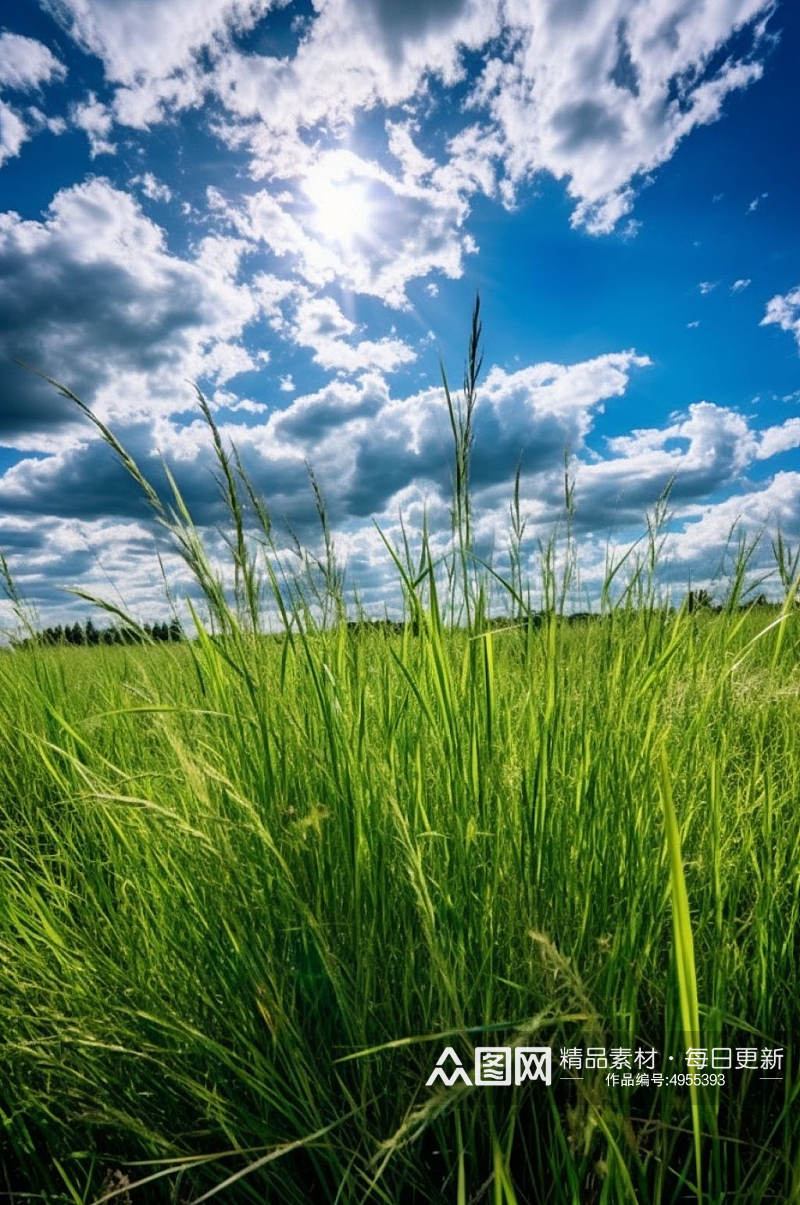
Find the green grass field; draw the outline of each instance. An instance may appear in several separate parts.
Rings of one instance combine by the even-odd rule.
[[[719,614],[660,602],[647,558],[629,572],[627,595],[605,594],[598,620],[569,623],[560,616],[553,544],[543,550],[544,607],[526,618],[523,580],[509,577],[510,619],[490,625],[487,596],[505,589],[470,553],[467,474],[456,465],[455,548],[444,582],[429,548],[392,550],[410,621],[404,632],[344,624],[331,550],[313,591],[284,581],[248,537],[246,485],[220,445],[221,471],[231,511],[237,599],[226,599],[186,514],[153,501],[203,588],[206,617],[180,646],[30,650],[0,655],[0,794],[3,872],[0,899],[0,1102],[4,1201],[357,1202],[755,1202],[800,1200],[800,1079],[792,1046],[800,1016],[800,624],[791,586],[783,606],[742,607],[742,573]],[[446,1045],[471,1069],[474,1046],[552,1047],[553,1085],[485,1086],[425,1084]],[[664,1084],[634,1087],[606,1083],[607,1071],[560,1068],[561,1049],[655,1049]],[[725,1084],[668,1082],[686,1067],[686,1048],[757,1049],[758,1066],[725,1071]],[[282,615],[283,635],[254,633],[265,589]],[[781,1068],[761,1070],[762,1051],[782,1049]],[[454,432],[468,453],[468,431],[454,406]],[[255,509],[268,554],[269,520]],[[463,623],[450,624],[457,593]]]

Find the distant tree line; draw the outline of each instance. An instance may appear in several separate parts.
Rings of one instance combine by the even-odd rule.
[[[116,623],[99,629],[90,618],[83,623],[50,626],[28,637],[12,639],[12,646],[20,649],[45,646],[139,645],[149,640],[158,643],[175,643],[184,641],[186,637],[179,620],[173,617],[169,622],[147,623],[138,629]],[[418,621],[412,620],[372,619],[363,615],[360,619],[347,621],[347,629],[354,634],[363,634],[370,631],[390,637],[402,634],[406,629],[418,636]],[[686,602],[688,612],[709,612],[718,613],[724,609],[724,604],[715,603],[707,590],[690,590]],[[598,612],[579,611],[565,614],[561,617],[564,622],[571,624],[603,620],[603,615]],[[738,609],[743,611],[755,606],[780,608],[780,602],[772,602],[762,593],[750,601],[739,605]],[[507,615],[488,618],[483,622],[486,629],[505,629],[513,619]],[[542,612],[532,612],[523,619],[516,621],[516,626],[540,626],[547,616]],[[275,639],[282,639],[282,633],[275,633]]]
[[[123,625],[110,625],[98,629],[90,618],[83,623],[50,626],[30,636],[12,641],[16,648],[26,648],[36,646],[63,646],[132,645],[144,643],[147,639],[157,642],[181,642],[186,638],[179,620],[174,618],[168,622],[147,623],[139,630]]]
[[[418,620],[397,620],[362,617],[347,621],[347,629],[351,634],[379,633],[389,637],[403,634],[406,630],[415,636],[419,634]],[[547,619],[549,613],[542,611],[532,611],[521,617],[508,615],[483,618],[483,630],[506,629],[510,626],[539,628]],[[691,613],[704,612],[718,614],[727,608],[725,603],[715,602],[708,589],[689,590],[686,600],[686,610]],[[565,612],[559,616],[561,621],[570,625],[591,622],[603,622],[607,615],[600,611]],[[763,592],[753,598],[740,603],[737,608],[741,612],[757,607],[781,610],[782,600],[770,600]],[[675,614],[677,607],[672,604],[668,609]],[[282,634],[278,633],[276,638],[281,640]]]

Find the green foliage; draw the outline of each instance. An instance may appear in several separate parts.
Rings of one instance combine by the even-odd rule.
[[[424,1087],[445,1044],[469,1060],[474,1044],[651,1047],[682,1065],[686,1045],[789,1047],[797,1031],[800,942],[800,672],[793,555],[781,541],[784,606],[743,608],[743,574],[733,576],[733,606],[673,609],[657,597],[655,567],[667,513],[664,498],[648,521],[647,552],[609,561],[599,614],[589,623],[563,615],[573,560],[568,479],[564,533],[541,547],[541,606],[534,613],[523,563],[519,482],[512,505],[512,573],[509,581],[474,557],[468,485],[479,323],[476,309],[463,408],[448,400],[457,443],[453,541],[444,564],[428,540],[385,543],[405,596],[405,623],[349,621],[321,490],[311,474],[323,534],[321,555],[279,556],[268,514],[205,408],[231,518],[231,589],[216,574],[178,491],[162,502],[112,435],[93,419],[147,496],[203,592],[190,640],[173,643],[102,603],[133,642],[78,649],[37,641],[0,660],[0,802],[4,885],[0,897],[0,1176],[10,1201],[134,1201],[427,1202],[789,1201],[798,1198],[799,1078],[790,1052],[782,1083],[731,1071],[725,1088],[612,1088],[600,1073],[562,1073],[553,1088]],[[506,591],[513,618],[490,617],[490,591]],[[277,636],[261,631],[268,605],[281,625]]]
[[[140,644],[146,641],[161,642],[179,642],[185,638],[181,624],[176,616],[169,622],[145,623],[141,628],[112,624],[98,629],[90,618],[82,625],[76,621],[73,625],[53,625],[40,630],[29,630],[27,635],[12,638],[12,646],[20,650],[35,646],[70,645],[95,646],[101,644]]]

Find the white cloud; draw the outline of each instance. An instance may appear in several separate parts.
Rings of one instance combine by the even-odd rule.
[[[478,250],[474,242],[462,228],[468,209],[458,194],[443,191],[435,185],[399,179],[379,165],[343,149],[310,153],[303,172],[312,185],[302,188],[299,181],[276,196],[270,189],[260,189],[242,202],[229,205],[217,190],[210,192],[211,205],[245,237],[263,242],[278,256],[291,260],[291,268],[309,285],[318,289],[335,281],[344,289],[381,298],[388,305],[407,309],[406,286],[410,280],[438,271],[454,279],[462,274],[464,257]],[[339,205],[348,204],[348,189],[363,193],[363,212],[358,223],[338,237],[333,224],[319,222],[327,204],[337,204],[338,189],[343,192]]]
[[[769,0],[701,0],[689,7],[674,0],[622,0],[581,5],[579,22],[570,8],[516,0],[478,5],[454,0],[436,10],[416,6],[406,12],[388,3],[356,8],[351,0],[327,0],[292,60],[234,53],[221,55],[212,75],[213,86],[235,119],[233,127],[254,151],[257,173],[289,175],[300,169],[305,152],[296,131],[324,123],[329,130],[346,130],[359,111],[415,99],[429,74],[451,85],[463,75],[462,48],[479,49],[505,27],[506,56],[489,58],[469,101],[474,109],[488,111],[491,123],[473,143],[469,160],[454,139],[439,170],[460,174],[458,189],[495,193],[498,169],[506,173],[499,190],[510,203],[517,183],[542,169],[565,181],[576,205],[572,223],[605,234],[631,211],[635,182],[670,157],[681,140],[697,126],[717,120],[727,95],[761,77],[757,61],[727,59],[714,75],[707,72],[709,61],[735,31],[770,9]],[[389,150],[403,164],[404,178],[418,180],[432,172],[430,157],[418,151],[410,123],[388,123]],[[763,35],[763,23],[754,28],[754,43]]]
[[[785,295],[777,294],[771,298],[767,305],[765,313],[760,323],[763,326],[773,324],[793,334],[800,349],[800,286],[797,286]]]
[[[642,429],[606,441],[610,456],[591,462],[584,460],[576,464],[576,500],[579,526],[599,535],[636,523],[672,480],[670,504],[678,519],[689,522],[693,535],[687,539],[678,560],[677,578],[685,583],[687,567],[707,566],[722,549],[731,525],[738,516],[726,502],[710,504],[704,500],[714,492],[736,490],[739,497],[750,488],[746,474],[752,465],[800,445],[800,421],[791,418],[781,425],[759,430],[740,412],[708,402],[692,403],[686,413],[673,416],[674,421],[663,428]],[[697,516],[713,514],[716,525],[725,514],[728,526],[704,532],[695,522]],[[763,509],[763,522],[776,522],[779,517]],[[795,512],[800,519],[800,501],[795,498]],[[748,520],[755,524],[754,510]],[[759,494],[763,502],[769,491]],[[799,474],[788,474],[799,481]]]
[[[191,260],[169,254],[163,230],[144,215],[134,198],[101,179],[93,179],[58,192],[42,221],[26,221],[13,213],[0,214],[0,350],[5,360],[19,359],[62,379],[107,417],[130,421],[133,416],[174,411],[193,406],[191,390],[182,383],[188,378],[222,382],[264,360],[246,352],[241,342],[242,331],[261,312],[258,297],[250,288],[237,283],[238,264],[247,246],[240,240],[206,239]],[[0,430],[3,443],[25,440],[27,447],[51,447],[60,440],[58,427],[72,420],[74,412],[52,389],[19,369],[5,372],[0,390]]]
[[[94,92],[89,92],[86,100],[73,106],[71,110],[73,124],[85,132],[89,140],[91,159],[101,154],[115,154],[116,148],[109,138],[113,122],[112,113],[108,106],[98,100]]]
[[[758,449],[756,455],[758,459],[767,459],[773,456],[800,446],[800,418],[791,418],[781,424],[765,429],[760,433]]]
[[[146,130],[162,121],[171,119],[181,110],[200,106],[204,100],[205,90],[202,74],[198,67],[180,71],[166,79],[145,77],[140,83],[130,87],[119,87],[114,94],[111,106],[115,119],[119,124],[141,130]]]
[[[320,0],[295,49],[282,57],[242,52],[231,45],[230,30],[249,27],[269,9],[269,0],[218,0],[199,6],[191,0],[144,0],[133,7],[122,0],[53,0],[64,22],[81,44],[103,57],[108,78],[122,85],[112,103],[117,120],[142,128],[214,92],[228,113],[214,128],[232,146],[251,150],[253,176],[299,179],[318,157],[307,139],[346,135],[360,113],[405,105],[414,117],[386,122],[387,150],[399,163],[402,175],[387,186],[417,225],[420,201],[439,215],[428,217],[427,253],[413,255],[399,281],[432,258],[432,245],[448,242],[446,273],[458,275],[462,265],[455,233],[467,214],[463,201],[478,189],[512,204],[518,183],[543,170],[564,181],[575,204],[572,223],[596,234],[607,233],[631,212],[638,184],[669,157],[694,128],[718,119],[727,95],[759,79],[762,69],[756,55],[762,44],[772,0],[618,0],[549,5],[542,0],[449,0],[439,5]],[[464,52],[490,48],[490,55],[467,103],[488,118],[454,133],[439,161],[418,146],[420,102],[432,77],[448,89],[465,79]],[[731,35],[750,24],[751,52],[712,67]],[[376,272],[359,271],[356,285],[399,297],[402,284],[375,284]],[[209,56],[202,67],[197,55],[204,46]]]
[[[297,304],[290,329],[291,336],[298,345],[313,349],[313,361],[323,368],[342,370],[352,373],[370,369],[391,372],[415,359],[415,353],[405,342],[397,338],[384,337],[378,340],[360,340],[353,343],[346,342],[356,334],[356,325],[344,315],[333,298],[319,297],[308,294]]]
[[[149,523],[111,520],[106,518],[48,517],[15,515],[0,518],[0,546],[8,552],[16,583],[28,601],[36,605],[43,623],[83,622],[87,616],[84,607],[65,592],[64,587],[74,585],[102,597],[113,593],[115,602],[147,621],[168,619],[171,612],[161,589],[154,589],[154,564],[158,545],[153,528]],[[162,546],[159,551],[171,584],[181,598],[190,586],[186,568],[170,550]],[[0,631],[13,631],[16,625],[9,610],[5,617],[0,609]],[[93,620],[105,627],[107,617],[100,620],[94,613]]]
[[[413,138],[414,130],[410,122],[399,123],[387,121],[386,126],[389,151],[401,165],[404,179],[413,183],[431,174],[438,167],[436,160],[423,154],[416,145]]]
[[[758,208],[761,202],[769,196],[769,192],[763,192],[752,199],[748,206],[747,212],[750,213],[755,212]]]
[[[544,171],[564,181],[574,204],[572,224],[599,236],[624,223],[624,236],[633,237],[639,225],[630,218],[638,187],[695,127],[718,119],[726,96],[760,78],[758,59],[771,0],[569,0],[555,6],[542,0],[444,0],[439,4],[319,0],[295,43],[279,56],[239,50],[232,36],[261,20],[277,0],[139,0],[50,0],[52,9],[79,44],[102,59],[107,79],[117,88],[103,105],[92,95],[74,111],[95,155],[113,150],[113,121],[143,129],[211,96],[215,103],[206,110],[209,127],[233,149],[249,152],[251,175],[266,185],[230,213],[241,236],[263,242],[304,282],[317,290],[332,284],[407,309],[407,283],[435,272],[457,279],[476,247],[467,227],[472,197],[479,192],[513,206],[519,184]],[[344,172],[371,197],[365,223],[345,245],[322,227],[304,188],[321,173]],[[386,141],[375,148],[380,164],[346,150],[361,115],[379,111]],[[450,109],[446,136],[426,140],[452,87],[467,84],[466,102]],[[721,53],[733,33],[750,23],[749,49],[724,58]],[[467,51],[485,55],[478,81],[466,78]],[[444,92],[441,103],[430,85],[435,79]]]
[[[157,0],[138,0],[134,5],[124,0],[47,0],[49,8],[79,45],[102,60],[107,81],[118,85],[110,103],[116,122],[143,130],[186,108],[201,104],[206,93],[205,68],[200,61],[204,48],[216,54],[230,42],[231,33],[250,29],[278,0]]]
[[[700,325],[700,320],[694,320],[687,323],[687,329],[697,329]]]
[[[717,287],[719,282],[701,281],[698,286],[701,295],[705,296],[710,294]]]
[[[193,0],[138,0],[134,5],[125,0],[49,0],[49,7],[79,44],[102,60],[108,80],[126,85],[137,85],[147,79],[166,79],[176,71],[191,65],[196,52],[233,28],[247,29],[269,9],[269,0],[203,0],[202,5]]]
[[[631,212],[635,196],[633,188],[625,187],[615,192],[595,200],[583,199],[577,204],[571,217],[571,225],[575,228],[584,227],[588,233],[597,235],[610,233],[624,216]]]
[[[311,459],[336,520],[362,519],[376,513],[394,515],[399,494],[414,486],[438,501],[446,513],[452,463],[451,435],[441,387],[430,388],[403,399],[393,398],[381,373],[364,373],[357,382],[335,381],[315,393],[295,399],[286,409],[272,414],[264,427],[226,431],[244,453],[258,480],[270,483],[279,513],[313,520],[313,505],[298,469],[306,458]],[[650,362],[632,352],[621,352],[572,365],[541,363],[509,373],[495,366],[487,375],[475,414],[475,454],[472,481],[479,507],[492,507],[494,493],[506,491],[521,455],[531,489],[538,473],[563,472],[563,452],[568,447],[579,453],[604,400],[624,393],[631,371]]]
[[[0,33],[0,88],[15,91],[27,91],[65,77],[66,69],[47,47],[35,39],[12,33]],[[49,129],[56,134],[62,132],[64,127],[63,119],[47,117],[36,105],[27,105],[26,117],[0,97],[0,168],[8,160],[17,156],[25,142],[42,129]]]
[[[778,472],[766,483],[740,490],[719,502],[699,502],[685,507],[681,513],[684,523],[683,530],[668,537],[664,552],[673,562],[673,577],[685,586],[689,570],[696,582],[701,575],[706,575],[727,546],[731,530],[736,527],[752,536],[762,532],[775,532],[779,526],[783,531],[797,530],[800,519],[800,472]],[[775,568],[770,557],[766,557],[767,567]]]
[[[473,477],[475,532],[483,550],[502,549],[506,540],[509,490],[517,463],[522,457],[522,506],[528,518],[531,549],[563,512],[563,453],[570,448],[577,481],[576,525],[587,567],[584,581],[593,582],[602,569],[604,543],[610,532],[629,538],[668,481],[674,477],[672,501],[678,527],[669,538],[667,576],[684,585],[689,571],[697,583],[721,554],[732,524],[739,519],[750,532],[779,523],[788,531],[800,521],[800,474],[783,472],[757,487],[746,482],[747,468],[800,444],[800,419],[761,430],[740,413],[708,402],[695,403],[664,427],[643,429],[609,441],[602,456],[586,442],[606,401],[625,393],[631,373],[649,361],[628,351],[570,365],[543,363],[509,373],[495,366],[487,373],[475,414]],[[384,529],[399,536],[396,517],[401,509],[413,535],[426,512],[437,549],[447,542],[452,451],[448,420],[440,389],[429,389],[405,398],[393,398],[381,373],[363,373],[358,381],[334,380],[319,391],[295,399],[259,423],[222,421],[222,437],[236,442],[246,467],[278,522],[286,515],[301,535],[314,531],[315,511],[303,465],[311,459],[336,528],[335,542],[364,598],[379,607],[396,599],[397,584],[368,517],[377,514]],[[132,519],[139,514],[135,493],[121,487],[126,477],[105,446],[95,441],[63,449],[52,458],[20,463],[0,477],[0,539],[30,572],[26,584],[46,606],[53,606],[53,582],[76,578],[84,585],[98,573],[95,557],[107,531],[105,546],[122,583],[130,579],[135,605],[152,608],[155,589],[144,568],[152,563],[152,548],[134,537]],[[151,480],[161,481],[158,450],[165,450],[192,511],[211,537],[219,516],[217,496],[207,488],[212,459],[207,428],[200,420],[178,426],[165,413],[148,422],[128,422],[119,433]],[[708,503],[708,494],[722,489],[733,492],[726,500]],[[348,320],[331,314],[331,320],[344,339]],[[218,392],[214,402],[233,411],[230,399]],[[50,535],[64,530],[63,547]]]
[[[735,280],[731,286],[731,292],[735,294],[744,291],[751,283],[751,278],[740,278]]]
[[[14,33],[5,32],[0,35],[0,86],[18,90],[33,89],[56,80],[63,79],[66,75],[66,69],[47,47],[37,40]]]
[[[59,135],[65,132],[67,128],[67,123],[61,116],[48,116],[36,106],[27,106],[26,113],[31,123],[31,128],[35,133],[45,129],[54,134]]]
[[[585,476],[598,480],[611,480],[630,485],[642,475],[649,479],[659,472],[678,475],[681,489],[689,478],[700,475],[704,481],[704,488],[712,488],[719,481],[733,478],[757,457],[758,440],[744,416],[732,410],[705,401],[691,404],[684,420],[663,428],[635,430],[628,434],[607,440],[609,450],[619,456],[586,467]],[[671,441],[685,446],[666,448],[666,444]]]
[[[166,184],[156,178],[152,172],[146,171],[145,173],[133,177],[130,183],[134,186],[138,185],[145,197],[154,201],[168,203],[172,198],[172,191]]]
[[[153,525],[125,518],[58,518],[14,513],[0,518],[0,544],[8,553],[12,569],[26,596],[37,605],[43,622],[58,623],[84,617],[60,587],[70,583],[103,597],[116,590],[126,609],[144,620],[161,620],[167,613],[159,574],[154,572],[156,546]],[[694,586],[715,586],[714,575],[721,567],[724,590],[723,555],[734,527],[752,536],[761,532],[767,536],[750,567],[754,576],[772,567],[768,537],[779,525],[783,531],[796,530],[800,521],[800,472],[777,472],[767,483],[743,487],[720,502],[691,502],[679,508],[675,528],[667,537],[661,560],[661,580],[682,594],[690,578]],[[370,522],[333,533],[336,550],[369,613],[400,612],[400,594],[398,578],[379,535]],[[392,502],[397,508],[380,515],[381,528],[398,544],[402,538],[397,518],[400,509],[413,545],[426,514],[435,550],[445,547],[449,521],[448,506],[428,489],[413,484],[397,492]],[[602,578],[606,541],[612,529],[624,548],[642,531],[642,512],[637,512],[623,531],[609,527],[594,534],[586,525],[579,534],[582,586],[594,600]],[[557,472],[548,481],[547,498],[524,496],[522,502],[529,519],[529,542],[523,551],[532,572],[537,536],[546,534],[559,513]],[[475,515],[480,538],[501,552],[507,541],[507,505],[500,503]],[[177,603],[194,592],[186,567],[163,545],[159,550]],[[226,574],[225,554],[212,530],[205,531],[213,563]],[[10,610],[0,614],[4,628],[13,626]],[[296,464],[296,480],[303,483],[303,467]]]
[[[388,109],[412,98],[428,72],[451,86],[463,76],[462,47],[478,49],[501,29],[497,0],[446,0],[437,6],[423,4],[399,5],[380,0],[368,6],[356,0],[329,0],[319,5],[316,17],[292,58],[278,58],[233,52],[221,55],[213,76],[214,88],[231,113],[240,118],[262,120],[277,141],[285,134],[324,123],[328,130],[346,129],[357,112],[383,106]]]
[[[416,485],[446,500],[450,485],[452,458],[451,433],[440,386],[400,399],[393,398],[383,374],[362,371],[357,381],[334,380],[318,391],[292,400],[285,409],[272,412],[263,424],[222,423],[222,434],[236,442],[248,467],[276,513],[288,515],[294,523],[312,522],[314,510],[302,469],[304,460],[311,459],[337,520],[362,518],[393,509],[395,494]],[[473,482],[477,498],[485,500],[511,480],[521,453],[528,481],[561,465],[565,447],[579,453],[604,400],[623,394],[632,370],[649,362],[632,352],[620,352],[571,365],[544,363],[509,373],[495,366],[487,375],[475,417],[475,452]],[[85,513],[128,516],[139,507],[107,449],[97,441],[66,447],[47,459],[14,466],[0,480],[0,508],[17,513]],[[123,411],[116,419],[117,431],[147,472],[159,479],[158,448],[168,450],[170,459],[181,464],[187,500],[198,509],[199,522],[215,521],[217,499],[207,488],[209,457],[208,431],[202,422],[175,425],[164,407]]]
[[[286,374],[280,377],[279,386],[280,391],[286,393],[293,393],[297,390],[291,374]]]
[[[0,99],[0,167],[9,159],[17,156],[28,135],[25,125],[17,113]]]
[[[758,62],[726,60],[713,76],[706,72],[712,55],[734,31],[770,8],[761,0],[677,4],[674,0],[610,0],[606,3],[535,5],[532,13],[528,0],[507,0],[504,17],[516,34],[516,48],[511,58],[492,58],[474,95],[475,104],[487,104],[507,146],[506,170],[512,183],[543,169],[567,181],[568,193],[577,201],[573,222],[595,233],[606,233],[632,208],[634,182],[670,158],[680,141],[697,126],[716,120],[727,95],[761,77]]]

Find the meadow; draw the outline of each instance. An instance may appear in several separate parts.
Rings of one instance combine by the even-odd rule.
[[[748,605],[748,548],[743,545],[719,610],[668,600],[657,583],[663,508],[653,515],[640,551],[609,566],[594,618],[570,622],[565,613],[573,562],[568,485],[565,528],[540,550],[535,608],[521,567],[518,481],[507,573],[489,567],[473,553],[469,493],[470,417],[478,374],[467,372],[464,398],[449,401],[455,448],[452,552],[439,558],[430,537],[386,548],[405,600],[404,626],[349,622],[321,495],[322,555],[291,578],[281,570],[268,514],[208,417],[230,518],[230,590],[218,578],[178,493],[163,502],[106,429],[101,430],[193,571],[202,598],[184,644],[29,649],[0,653],[0,792],[3,888],[0,894],[0,1191],[8,1201],[426,1203],[785,1201],[800,1200],[800,1080],[792,1047],[800,1016],[800,629],[788,553],[778,542],[783,602]],[[475,1046],[551,1047],[554,1082],[487,1087],[427,1080],[448,1045],[471,1073]],[[562,1050],[655,1049],[662,1086],[607,1083],[608,1070],[560,1066]],[[725,1083],[687,1082],[686,1049],[756,1049],[756,1061],[725,1071]],[[782,1051],[779,1067],[761,1067],[763,1051]],[[259,631],[268,601],[278,630]]]

